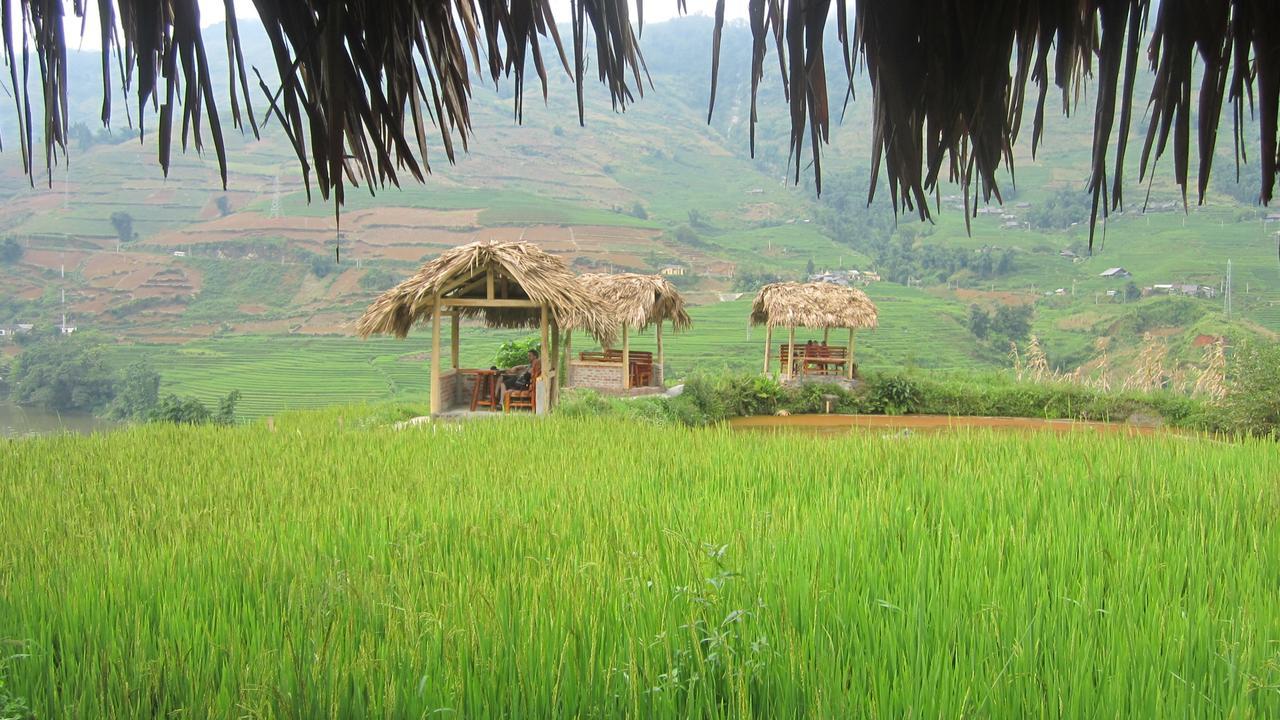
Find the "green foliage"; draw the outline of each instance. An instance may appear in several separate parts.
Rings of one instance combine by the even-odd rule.
[[[492,360],[492,365],[502,369],[506,369],[521,365],[529,364],[528,352],[532,350],[540,351],[540,335],[530,335],[525,337],[504,342],[499,346]]]
[[[972,334],[979,339],[986,339],[991,327],[991,319],[989,313],[983,308],[976,304],[970,304],[967,322],[967,327]]]
[[[912,378],[898,373],[876,377],[868,381],[866,393],[868,405],[872,412],[894,415],[909,414],[917,411],[921,400],[921,392],[917,382]]]
[[[336,260],[328,254],[312,254],[309,263],[312,274],[318,278],[324,278],[337,271],[338,267]]]
[[[130,213],[123,211],[116,211],[111,214],[110,221],[116,233],[119,240],[123,243],[130,242],[135,239],[136,234],[133,228],[133,218]]]
[[[1252,342],[1239,347],[1230,366],[1229,390],[1224,404],[1233,426],[1253,434],[1280,439],[1280,345],[1262,342]]]
[[[382,292],[392,287],[398,283],[401,278],[388,271],[374,268],[367,270],[360,278],[358,282],[359,287],[364,290],[376,292]]]
[[[644,205],[639,202],[636,202],[631,209],[630,214],[638,219],[647,220],[649,215]]]
[[[160,376],[145,359],[133,363],[123,370],[114,400],[109,411],[109,416],[118,420],[144,420],[150,416],[159,401]]]
[[[108,405],[115,396],[115,375],[105,361],[101,345],[89,335],[79,333],[69,336],[45,337],[26,347],[18,357],[12,372],[12,397],[18,404],[35,405],[53,411],[96,411]]]
[[[214,423],[221,425],[233,425],[236,421],[236,408],[241,398],[241,391],[235,390],[219,401],[218,409],[212,419]]]
[[[14,238],[10,237],[0,242],[0,263],[7,264],[12,264],[16,263],[23,257],[24,249]]]
[[[1034,228],[1045,230],[1063,230],[1077,224],[1086,224],[1090,218],[1092,198],[1089,193],[1077,189],[1063,188],[1047,199],[1033,207],[1026,217]]]
[[[153,422],[164,422],[176,424],[197,425],[210,423],[213,417],[209,409],[198,399],[193,397],[182,397],[171,393],[164,396],[151,411],[148,419]]]
[[[30,659],[8,667],[5,689],[34,717],[391,718],[515,716],[672,718],[1021,717],[1266,718],[1280,716],[1275,639],[1280,637],[1279,520],[1274,442],[1223,443],[1196,437],[1136,437],[963,432],[886,437],[877,431],[827,437],[665,427],[594,417],[514,418],[394,431],[367,418],[409,412],[400,406],[384,411],[354,408],[280,416],[270,432],[264,423],[232,428],[146,425],[103,436],[45,438],[6,444],[0,468],[1,639],[29,638]]]
[[[220,216],[225,217],[231,213],[231,206],[229,197],[225,195],[220,195],[215,200],[215,204]]]
[[[14,694],[10,687],[8,676],[8,667],[13,660],[28,657],[24,654],[7,658],[0,657],[0,720],[36,720],[36,716],[25,698]]]

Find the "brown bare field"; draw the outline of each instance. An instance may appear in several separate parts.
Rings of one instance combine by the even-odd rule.
[[[57,270],[64,265],[68,269],[74,269],[92,254],[84,251],[68,251],[29,249],[24,252],[21,260],[22,264],[28,265],[44,269]]]
[[[360,279],[365,275],[367,271],[363,269],[351,268],[341,273],[333,282],[330,286],[325,296],[330,300],[335,300],[344,295],[360,293],[360,289],[358,284]]]
[[[1006,291],[986,291],[960,288],[953,291],[956,299],[972,303],[998,303],[1008,305],[1023,305],[1035,303],[1036,295],[1029,293]]]

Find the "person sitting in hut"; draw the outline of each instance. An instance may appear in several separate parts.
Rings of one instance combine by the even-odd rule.
[[[531,387],[535,378],[539,377],[541,372],[541,362],[538,350],[530,349],[528,353],[529,364],[525,365],[515,366],[502,376],[502,381],[497,388],[498,392],[497,403],[499,407],[503,407],[507,391],[525,391]]]

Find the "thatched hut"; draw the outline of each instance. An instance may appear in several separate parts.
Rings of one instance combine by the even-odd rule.
[[[491,328],[540,328],[543,352],[543,376],[537,384],[536,411],[547,412],[555,405],[559,380],[559,347],[563,328],[582,328],[606,344],[612,341],[616,330],[609,304],[581,282],[560,259],[527,242],[478,242],[450,249],[422,267],[415,275],[382,294],[369,306],[356,325],[360,337],[388,333],[404,339],[415,324],[431,323],[431,411],[434,415],[470,398],[477,376],[485,371],[459,368],[460,319],[476,318]],[[443,372],[441,365],[442,320],[447,315],[451,323],[451,371]]]
[[[788,341],[780,349],[780,370],[784,378],[791,379],[797,372],[804,373],[811,369],[822,374],[835,374],[838,370],[847,378],[852,378],[854,371],[854,332],[858,329],[878,327],[878,310],[865,293],[858,289],[825,282],[782,282],[765,285],[754,299],[751,315],[751,325],[764,325],[766,329],[764,371],[768,374],[772,349],[772,332],[775,327],[785,327],[788,331]],[[823,340],[821,346],[795,346],[795,327],[823,329]],[[847,348],[828,345],[830,329],[849,329],[849,343]]]
[[[674,332],[682,332],[693,325],[686,310],[684,297],[672,283],[661,275],[622,274],[587,274],[580,277],[582,284],[608,302],[615,327],[620,328],[622,345],[620,352],[606,345],[600,353],[584,352],[576,359],[568,352],[571,341],[567,336],[567,384],[604,389],[627,388],[646,385],[662,386],[665,355],[662,326],[669,322]],[[651,326],[655,327],[656,359],[648,352],[632,353],[630,332],[643,330]]]

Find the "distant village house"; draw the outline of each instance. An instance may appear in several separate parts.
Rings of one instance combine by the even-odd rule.
[[[1112,267],[1100,273],[1100,277],[1111,279],[1124,279],[1131,278],[1132,274],[1122,267]]]
[[[684,266],[674,265],[669,265],[660,269],[660,274],[664,276],[684,276],[688,270]]]

